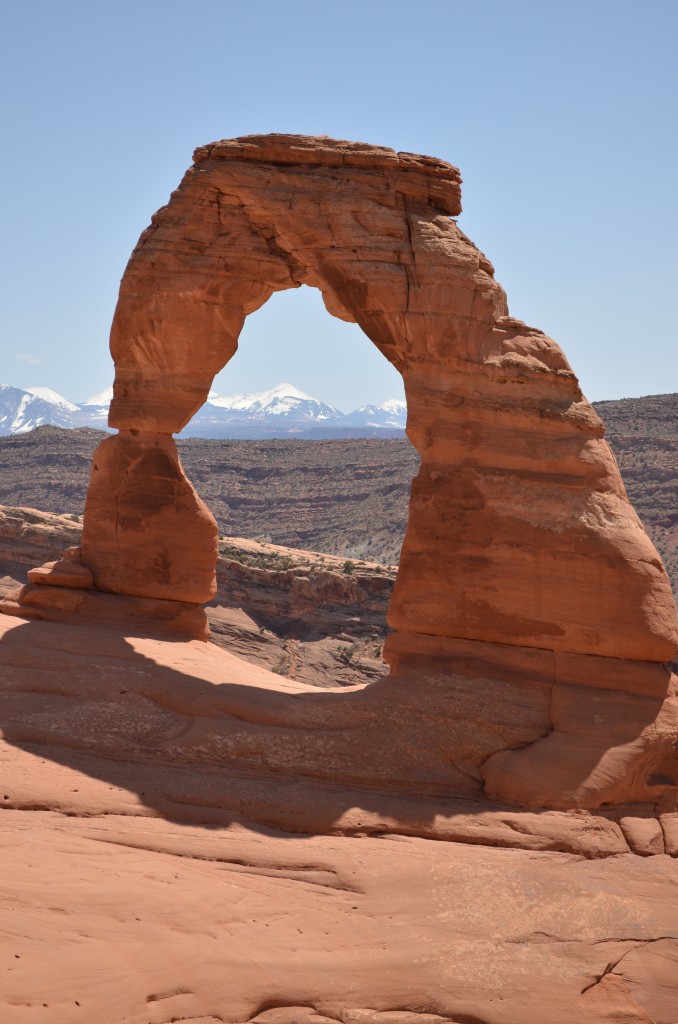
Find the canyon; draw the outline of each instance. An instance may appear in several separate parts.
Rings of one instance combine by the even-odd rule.
[[[220,538],[217,566],[217,593],[206,609],[212,643],[238,656],[288,678],[320,687],[366,684],[382,676],[388,670],[381,656],[386,636],[386,614],[396,574],[396,568],[309,551],[302,551],[240,538]],[[26,581],[27,573],[37,565],[58,560],[66,548],[80,545],[82,526],[70,516],[0,505],[0,598],[8,596]]]

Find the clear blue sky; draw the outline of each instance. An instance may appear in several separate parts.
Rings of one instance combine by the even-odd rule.
[[[677,156],[676,51],[678,4],[674,1],[587,0],[483,3],[427,0],[286,0],[191,0],[0,0],[0,109],[3,152],[0,213],[0,383],[50,385],[76,402],[110,384],[112,372],[107,343],[119,280],[138,235],[180,180],[195,146],[219,138],[270,131],[334,135],[442,157],[460,167],[464,178],[462,228],[493,261],[513,314],[550,333],[564,348],[591,400],[678,390],[676,303]],[[284,379],[344,409],[399,394],[399,378],[358,330],[326,315],[316,293],[305,289],[280,295],[247,321],[239,353],[216,382],[221,393],[262,390]]]

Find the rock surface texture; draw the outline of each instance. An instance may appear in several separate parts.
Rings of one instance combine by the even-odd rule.
[[[364,1022],[542,1023],[675,1024],[678,995],[678,914],[676,910],[678,679],[669,671],[678,632],[667,573],[628,500],[598,419],[556,343],[511,317],[488,261],[449,218],[459,212],[459,173],[439,160],[322,138],[267,136],[225,141],[200,149],[181,186],[141,238],[124,276],[110,342],[117,369],[110,424],[120,431],[95,452],[80,553],[47,567],[4,609],[17,617],[3,624],[3,802],[12,824],[10,887],[25,876],[26,851],[59,851],[62,876],[78,878],[63,897],[73,908],[71,941],[109,929],[133,906],[125,931],[136,930],[135,983],[90,991],[90,1017],[99,1021]],[[201,635],[199,605],[215,593],[216,524],[185,478],[172,437],[205,401],[213,376],[233,354],[244,318],[278,289],[318,286],[330,313],[356,322],[403,375],[408,399],[408,436],[422,457],[389,616],[388,676],[368,685],[323,692],[252,667],[212,645],[176,638]],[[25,938],[31,955],[44,944],[54,956],[49,994],[63,1020],[79,1020],[80,998],[62,970],[63,923],[50,886],[23,887],[34,927],[5,925],[7,948]],[[39,974],[31,961],[13,967],[8,1021],[19,1020]],[[87,898],[120,872],[108,905]],[[145,637],[152,625],[174,634],[174,640]],[[60,921],[50,934],[44,919],[48,905]],[[26,620],[53,617],[71,625]]]
[[[6,1024],[45,1020],[52,1024],[152,1024],[256,1021],[260,1024],[606,1024],[675,1024],[678,993],[678,815],[638,804],[590,811],[525,810],[487,799],[470,778],[466,796],[448,796],[448,779],[433,771],[436,717],[450,710],[444,690],[428,693],[422,717],[410,684],[322,692],[268,673],[203,642],[151,639],[102,628],[0,617],[0,727],[0,822],[0,1019]],[[529,682],[496,725],[501,685],[478,678],[474,687],[485,691],[474,728],[464,726],[466,747],[488,745],[529,696]],[[451,680],[462,711],[460,680]],[[316,776],[319,753],[327,770]]]
[[[153,456],[158,438],[180,430],[206,399],[214,376],[233,355],[244,319],[275,291],[306,284],[319,288],[331,313],[356,322],[404,376],[408,405],[408,436],[423,457],[414,492],[390,622],[396,630],[641,660],[668,661],[676,648],[675,610],[663,568],[626,498],[599,419],[587,403],[560,348],[540,332],[508,317],[505,293],[495,281],[491,265],[450,218],[460,212],[460,173],[443,162],[363,145],[289,137],[258,137],[222,142],[196,150],[194,167],[140,240],[124,276],[110,343],[117,372],[110,421],[122,434],[101,447],[123,451],[133,445],[138,473],[124,482],[127,502],[145,510],[146,552],[115,579],[139,545],[140,524],[118,520],[108,474],[94,471],[85,521],[84,557],[103,590],[183,600],[211,598],[213,551],[206,535],[202,552],[193,533],[198,510],[186,509],[191,544],[186,552],[170,478],[142,460]],[[116,543],[101,535],[117,522]],[[159,534],[171,529],[173,544]],[[183,583],[188,567],[193,586]]]

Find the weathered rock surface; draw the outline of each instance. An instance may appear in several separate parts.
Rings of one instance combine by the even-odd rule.
[[[52,586],[64,587],[68,589],[91,589],[94,584],[92,573],[82,564],[80,546],[71,546],[64,552],[62,557],[54,561],[45,563],[43,566],[29,569],[27,575],[30,583]]]
[[[643,660],[669,661],[676,647],[675,609],[663,567],[627,499],[599,419],[582,396],[574,375],[556,342],[508,316],[506,298],[488,262],[448,216],[459,212],[459,171],[444,163],[353,143],[278,136],[230,140],[196,150],[194,167],[139,241],[123,280],[110,342],[117,369],[110,423],[125,435],[106,442],[109,452],[128,443],[131,430],[139,448],[181,428],[206,399],[213,377],[233,354],[244,318],[275,291],[307,284],[320,288],[330,312],[355,321],[403,375],[408,401],[408,435],[422,457],[389,621],[398,630]],[[138,524],[118,525],[113,544],[107,532],[116,516],[113,497],[92,503],[84,531],[85,562],[108,590],[190,601],[185,587],[180,538],[170,547],[161,527],[156,546],[146,544],[145,557],[113,582],[105,568],[113,562],[127,566],[138,547]],[[213,556],[207,536],[193,572],[191,593],[209,596],[212,580],[203,568]],[[141,472],[127,493],[132,504],[136,493],[152,532],[156,525]],[[156,582],[158,562],[163,565],[164,580]]]
[[[16,574],[17,579],[23,579],[31,567],[58,559],[66,549],[80,544],[82,528],[77,518],[71,515],[59,515],[34,509],[0,506],[0,566],[3,575]]]
[[[0,951],[5,972],[0,990],[0,1019],[8,1024],[43,1018],[52,1024],[193,1021],[371,1024],[475,1024],[674,1023],[678,994],[678,815],[642,804],[590,811],[525,811],[475,795],[444,797],[430,765],[450,734],[448,725],[436,736],[435,720],[448,699],[443,690],[426,694],[431,716],[421,725],[408,688],[319,692],[265,672],[205,643],[152,640],[105,629],[0,617],[1,830]],[[337,769],[321,780],[305,773],[319,745]],[[477,742],[487,744],[494,729],[512,729],[510,707],[498,725],[479,718]],[[388,715],[375,709],[380,700],[392,706]],[[394,783],[406,771],[413,784]],[[461,679],[451,681],[459,699]]]
[[[148,435],[141,439],[132,430],[104,440],[96,449],[85,510],[85,521],[97,524],[96,530],[83,530],[82,561],[93,571],[98,589],[105,592],[196,603],[210,600],[216,591],[214,576],[217,552],[218,528],[211,514],[184,475],[173,438],[164,434]]]

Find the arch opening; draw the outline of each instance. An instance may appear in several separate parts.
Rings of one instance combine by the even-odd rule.
[[[296,680],[323,687],[374,681],[387,671],[381,655],[386,636],[386,614],[406,526],[411,481],[420,459],[404,435],[405,410],[378,407],[378,402],[404,394],[400,375],[367,340],[360,329],[329,316],[317,290],[303,286],[273,295],[263,307],[246,318],[236,353],[213,383],[213,389],[236,397],[210,398],[181,433],[179,448],[185,471],[219,525],[217,592],[207,608],[212,641],[229,650],[246,650],[247,659]],[[300,385],[300,391],[284,387],[269,391],[283,379]]]
[[[401,375],[366,338],[358,326],[328,313],[319,290],[313,286],[302,285],[296,288],[274,293],[264,305],[246,317],[238,342],[237,350],[221,372],[216,375],[212,387],[220,394],[237,394],[267,391],[280,383],[288,380],[300,390],[345,413],[369,404],[378,404],[388,399],[404,399],[404,389]]]
[[[181,446],[190,479],[217,519],[221,533],[354,558],[396,565],[406,525],[410,482],[418,467],[418,458],[405,436],[406,406],[401,376],[369,343],[359,328],[340,323],[338,333],[330,328],[340,322],[328,315],[321,300],[302,303],[303,291],[315,297],[318,291],[305,288],[272,297],[263,309],[247,317],[235,354],[211,386],[228,393],[223,397],[214,393],[178,437],[195,439],[190,446]],[[238,445],[221,445],[202,443],[198,457],[198,439],[239,440],[244,460],[241,472],[238,466]],[[276,440],[274,460],[256,443]],[[259,316],[261,325],[248,332],[248,323]],[[293,386],[280,385],[281,374],[288,374]],[[277,352],[293,348],[290,357],[277,358]],[[259,314],[272,304],[272,314],[264,319]],[[272,496],[270,510],[265,507],[268,493]],[[386,399],[386,409],[377,403]],[[364,410],[357,408],[362,397]]]

